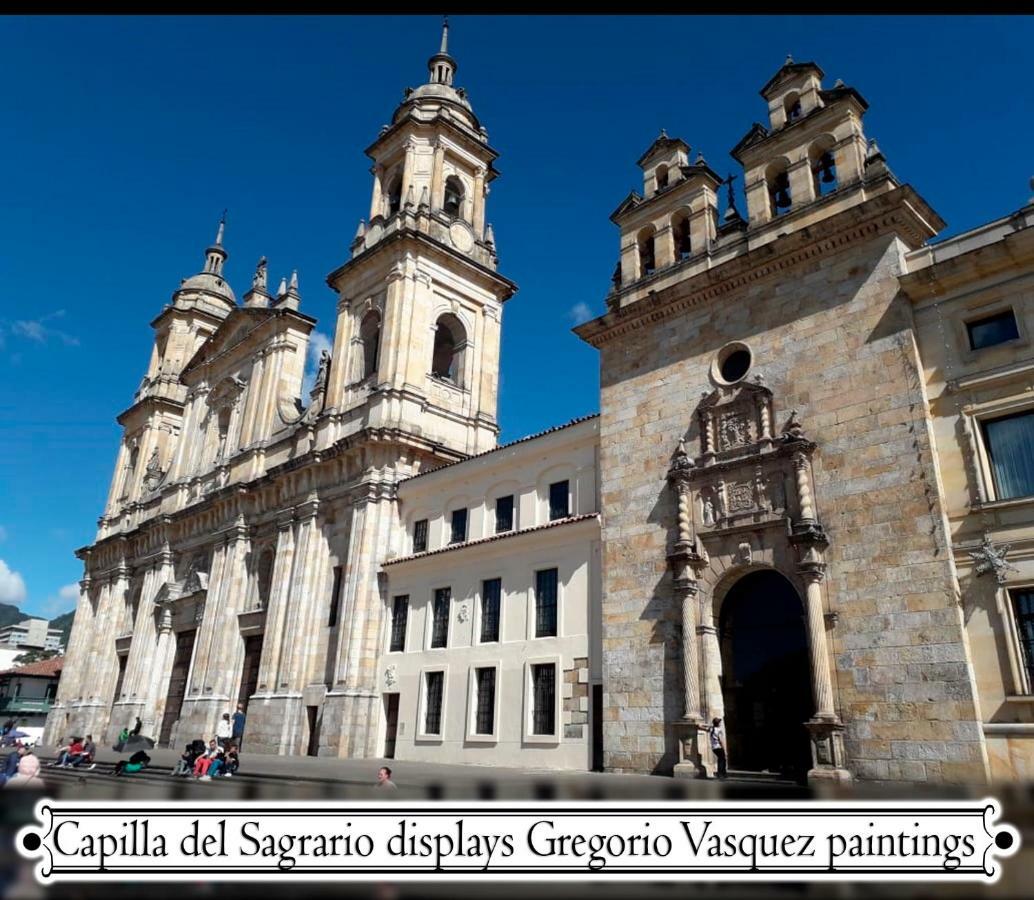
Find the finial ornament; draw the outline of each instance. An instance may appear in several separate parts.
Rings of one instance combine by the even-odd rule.
[[[723,217],[723,221],[728,222],[738,220],[742,218],[735,205],[735,199],[733,187],[733,183],[737,175],[730,173],[723,182],[727,187],[727,208]]]
[[[296,269],[292,271],[288,287],[288,290],[293,293],[297,294],[299,290],[298,274]]]
[[[224,236],[227,214],[227,210],[224,209],[218,225],[217,233],[215,241],[215,246],[222,247]]]
[[[783,440],[788,442],[792,441],[805,440],[804,429],[797,417],[797,409],[792,409],[786,422],[782,430],[781,436]]]
[[[784,65],[792,65],[794,62],[792,55],[788,53],[785,60]]]
[[[443,14],[442,41],[441,39],[440,53],[447,54],[448,50],[448,16]]]
[[[281,297],[287,293],[287,284],[286,277],[282,277],[282,278],[277,291],[277,297]]]

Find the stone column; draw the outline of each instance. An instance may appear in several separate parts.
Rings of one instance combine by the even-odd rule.
[[[91,590],[95,590],[88,572],[80,582],[80,594],[76,608],[70,637],[64,660],[63,678],[59,683],[56,701],[47,719],[43,740],[48,744],[56,744],[59,739],[66,736],[66,715],[70,724],[81,701],[81,691],[87,666],[87,662],[94,623],[94,606],[90,596]]]
[[[830,719],[835,717],[831,676],[828,654],[822,598],[821,585],[824,575],[825,564],[820,563],[811,563],[799,570],[806,581],[806,606],[813,691],[816,705],[816,717]]]
[[[772,430],[771,411],[768,397],[759,393],[757,396],[761,441],[772,441]]]
[[[794,453],[792,459],[794,468],[801,521],[813,524],[816,520],[807,455],[802,452]]]
[[[718,633],[714,623],[714,613],[708,608],[701,608],[701,621],[696,630],[701,642],[702,664],[703,697],[704,709],[701,714],[709,721],[715,717],[724,717],[724,702],[721,685],[722,664]]]
[[[234,692],[240,673],[243,648],[237,615],[245,609],[248,585],[246,558],[249,547],[249,529],[242,513],[226,535],[219,580],[213,593],[211,589],[205,618],[212,624],[203,678],[204,698],[214,703],[216,716],[223,712],[234,712]]]
[[[375,217],[383,214],[382,205],[382,190],[383,168],[379,163],[371,169],[373,176],[373,187],[371,204],[369,216],[371,220]]]
[[[485,178],[486,172],[483,167],[478,167],[475,176],[473,196],[473,225],[476,239],[480,240],[484,239],[485,211]]]
[[[440,210],[442,203],[442,191],[444,168],[444,147],[440,138],[435,141],[434,150],[430,194],[430,203],[432,211]]]
[[[175,652],[176,641],[172,629],[172,602],[167,600],[156,612],[157,640],[155,646],[154,661],[148,677],[147,694],[152,701],[146,705],[152,721],[150,736],[156,740],[159,736],[160,728],[164,716],[170,676]]]
[[[274,693],[278,690],[280,660],[286,620],[295,544],[294,525],[294,508],[282,512],[278,517],[278,536],[267,616],[266,635],[260,667],[258,691],[262,693]]]
[[[402,198],[403,206],[407,204],[407,199],[412,193],[415,150],[415,144],[411,139],[407,139],[404,145],[404,156],[402,176]]]

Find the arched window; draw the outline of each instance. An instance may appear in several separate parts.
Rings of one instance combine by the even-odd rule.
[[[361,352],[361,363],[358,369],[358,376],[361,381],[373,375],[377,372],[381,321],[379,314],[372,310],[366,314],[361,323],[359,332]]]
[[[673,215],[671,223],[675,261],[687,259],[691,254],[691,244],[689,215],[683,210]]]
[[[402,182],[401,175],[396,175],[389,183],[387,195],[388,217],[395,215],[401,209],[402,187]]]
[[[432,376],[450,381],[457,385],[462,386],[464,351],[466,347],[466,336],[464,328],[458,318],[450,313],[439,317],[435,331],[432,364]]]
[[[669,174],[667,165],[662,164],[658,166],[655,172],[656,190],[660,191],[666,188],[669,183]]]
[[[453,218],[461,218],[463,209],[464,191],[462,182],[457,176],[453,175],[446,179],[444,190],[443,212],[447,215]]]
[[[809,160],[813,181],[815,197],[821,197],[836,190],[838,186],[838,179],[832,141],[828,137],[824,140],[820,138],[809,150]]]
[[[266,609],[270,600],[274,563],[274,552],[272,548],[266,548],[259,558],[256,575],[257,597],[257,606],[261,609]]]
[[[784,100],[784,108],[787,125],[800,118],[802,114],[801,104],[799,96],[796,92],[790,92]]]
[[[786,161],[782,160],[771,165],[766,172],[766,180],[768,191],[771,217],[776,217],[785,213],[791,208],[792,202],[787,166]]]
[[[656,269],[654,242],[655,230],[652,226],[648,226],[641,231],[637,239],[640,265],[640,276],[652,274]]]

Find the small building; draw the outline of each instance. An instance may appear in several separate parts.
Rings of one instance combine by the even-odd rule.
[[[62,629],[49,628],[49,623],[46,619],[29,618],[17,623],[0,628],[0,644],[15,648],[50,650],[58,650],[62,648]]]
[[[396,556],[383,561],[389,612],[382,638],[379,680],[384,704],[384,755],[391,758],[582,770],[602,764],[602,673],[600,669],[600,525],[596,471],[599,419],[594,415],[402,481],[398,495],[403,528]]]
[[[6,722],[13,719],[17,728],[29,734],[36,742],[41,738],[47,717],[55,698],[64,661],[63,657],[59,656],[0,671],[0,722]]]

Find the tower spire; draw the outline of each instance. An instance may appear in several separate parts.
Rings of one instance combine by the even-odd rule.
[[[223,265],[228,255],[223,246],[226,218],[226,209],[220,219],[214,243],[205,250],[206,260],[203,272],[221,277]]]
[[[448,52],[448,16],[443,17],[442,37],[439,51],[427,61],[430,74],[430,83],[435,84],[452,85],[454,76],[457,66],[455,61]]]
[[[214,245],[221,247],[223,243],[227,212],[225,208],[220,219]]]

